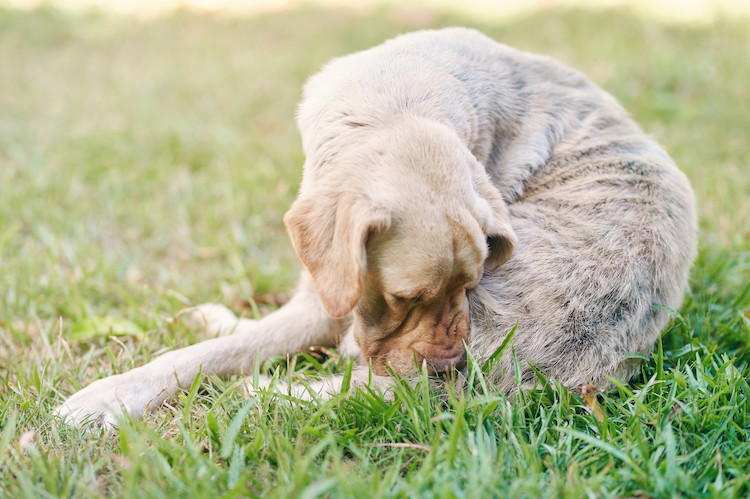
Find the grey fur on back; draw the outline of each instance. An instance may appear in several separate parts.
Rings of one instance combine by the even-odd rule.
[[[373,49],[336,59],[309,81],[298,118],[307,159],[306,174],[325,167],[333,154],[361,136],[360,125],[375,126],[397,120],[406,115],[424,117],[449,125],[484,166],[508,206],[512,226],[519,240],[511,259],[494,271],[485,273],[479,287],[469,293],[472,309],[470,351],[480,361],[492,354],[518,320],[518,331],[512,343],[522,371],[523,385],[533,384],[535,378],[528,362],[568,387],[588,383],[607,388],[607,376],[630,378],[638,362],[622,359],[632,353],[650,351],[670,317],[665,307],[678,310],[687,285],[689,269],[696,252],[696,222],[693,193],[687,180],[660,146],[644,134],[611,96],[597,87],[584,76],[548,58],[524,53],[497,43],[473,30],[453,28],[403,35]],[[514,386],[511,355],[503,356],[495,380],[506,392]]]

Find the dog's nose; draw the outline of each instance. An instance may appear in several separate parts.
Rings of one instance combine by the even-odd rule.
[[[432,373],[437,375],[446,373],[450,371],[463,369],[466,366],[467,358],[466,350],[462,349],[461,353],[453,357],[435,359],[428,361],[429,369]]]

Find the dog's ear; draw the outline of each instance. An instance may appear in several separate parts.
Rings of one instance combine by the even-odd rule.
[[[485,263],[485,269],[492,270],[506,262],[510,257],[517,243],[517,237],[511,226],[507,207],[498,190],[492,183],[482,166],[481,171],[475,172],[473,179],[475,188],[480,197],[486,201],[489,205],[491,213],[484,219],[482,228],[487,237],[489,253]]]
[[[298,198],[284,217],[295,251],[312,276],[319,297],[328,315],[335,318],[343,317],[352,311],[361,297],[366,261],[366,242],[372,234],[384,232],[389,228],[391,221],[390,211],[375,205],[368,199],[350,194],[319,193]]]

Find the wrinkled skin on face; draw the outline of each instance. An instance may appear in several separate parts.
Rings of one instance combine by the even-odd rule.
[[[397,223],[388,232],[373,239],[368,245],[367,271],[365,275],[362,297],[354,315],[355,337],[365,357],[370,359],[374,374],[388,375],[388,366],[399,374],[409,374],[426,360],[429,373],[436,374],[462,367],[466,359],[465,345],[469,332],[469,307],[466,291],[476,286],[481,276],[486,251],[484,238],[477,226],[477,234],[472,235],[459,223],[445,216],[443,220],[424,221],[432,226],[427,230]]]

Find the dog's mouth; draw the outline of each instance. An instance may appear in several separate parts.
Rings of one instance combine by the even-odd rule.
[[[467,365],[467,353],[462,343],[460,350],[455,350],[456,353],[449,352],[444,355],[424,355],[417,350],[405,350],[398,352],[394,351],[382,357],[376,356],[371,357],[373,373],[380,375],[387,375],[391,370],[400,375],[411,375],[414,371],[421,372],[424,366],[429,377],[443,377],[448,376],[455,372],[464,370]]]
[[[460,353],[452,356],[429,359],[425,359],[427,367],[428,373],[431,376],[443,377],[455,371],[463,370],[467,364],[467,354],[465,349],[462,347]]]
[[[400,375],[412,375],[414,371],[421,372],[424,365],[429,376],[441,376],[447,373],[463,370],[467,364],[467,355],[465,343],[468,337],[469,320],[466,314],[441,310],[436,314],[424,314],[415,318],[421,321],[415,328],[413,323],[409,328],[397,328],[395,332],[383,338],[377,338],[377,328],[372,332],[366,328],[358,336],[355,322],[355,337],[362,351],[363,358],[370,360],[374,374],[387,375],[391,370]]]

